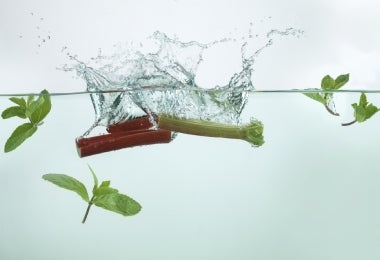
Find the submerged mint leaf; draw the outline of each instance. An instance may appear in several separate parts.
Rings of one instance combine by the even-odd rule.
[[[369,104],[366,109],[366,118],[368,119],[373,116],[373,115],[379,111],[379,108],[378,108],[372,104]]]
[[[30,123],[25,123],[16,128],[7,141],[4,148],[4,152],[9,152],[15,149],[20,145],[28,138],[34,134],[36,132],[37,128],[34,124]]]
[[[349,74],[342,74],[344,75],[339,75],[335,80],[335,82],[334,89],[338,89],[345,85],[349,80]]]
[[[110,182],[109,180],[107,181],[103,181],[100,186],[93,191],[94,196],[106,195],[107,194],[114,193],[118,193],[118,190],[110,187]]]
[[[113,193],[109,194],[103,195],[97,197],[93,200],[95,205],[103,208],[123,215],[124,216],[131,216],[137,214],[141,209],[141,205],[137,202],[131,198],[126,195],[117,193]]]
[[[39,96],[36,101],[33,96],[33,99],[28,99],[28,101],[31,100],[29,101],[27,106],[26,111],[27,116],[30,118],[33,113],[44,103],[44,98],[43,96]],[[36,123],[32,121],[33,120],[30,120],[34,123]]]
[[[10,100],[11,101],[16,104],[25,109],[26,107],[26,102],[24,98],[11,97]]]
[[[50,112],[51,108],[51,103],[50,96],[47,90],[43,90],[40,94],[39,98],[31,104],[29,108],[30,110],[30,121],[36,124],[40,123],[47,115]]]
[[[93,193],[95,196],[99,196],[113,193],[118,193],[118,190],[113,188],[104,186],[100,186],[100,187],[94,190]]]
[[[88,167],[89,168],[91,173],[93,177],[94,182],[93,191],[93,192],[97,189],[98,185],[98,181],[97,176],[96,176],[94,171],[93,170],[89,164]]]
[[[1,115],[3,119],[7,119],[13,117],[19,117],[23,119],[27,118],[26,117],[25,112],[25,108],[24,108],[20,106],[13,106],[4,110]]]
[[[359,107],[360,106],[364,108],[368,105],[368,102],[365,94],[363,92],[360,97],[359,103]]]
[[[327,102],[323,95],[321,93],[302,93],[305,95],[325,105]]]
[[[36,101],[33,95],[29,95],[27,99],[23,98],[11,97],[10,100],[11,101],[19,106],[13,106],[6,109],[2,112],[2,118],[5,119],[13,117],[19,117],[23,119],[29,118],[29,122],[17,127],[7,141],[4,148],[4,152],[9,152],[15,149],[27,139],[35,133],[40,122],[44,119],[51,109],[51,105],[50,96],[47,90],[43,90]]]
[[[354,115],[356,122],[358,122],[360,123],[365,121],[372,117],[373,115],[379,111],[379,108],[378,108],[372,104],[369,104],[366,97],[365,93],[362,93],[360,97],[359,104],[357,103],[352,104],[352,106],[354,110]],[[342,125],[346,125],[348,124],[344,124]]]
[[[82,197],[82,199],[86,201],[86,202],[90,202],[89,197],[87,191],[85,187],[81,182],[70,176],[63,174],[57,174],[49,173],[51,174],[46,174],[42,176],[43,179],[48,181],[62,188],[76,192],[78,195]]]
[[[363,106],[359,106],[355,103],[356,104],[352,104],[352,105],[354,109],[354,116],[357,122],[364,122],[366,119],[366,111],[364,107]]]

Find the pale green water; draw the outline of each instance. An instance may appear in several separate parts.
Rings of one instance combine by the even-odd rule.
[[[379,114],[363,123],[342,128],[341,123],[352,119],[351,103],[357,102],[360,93],[335,93],[335,107],[342,117],[333,117],[321,105],[299,93],[251,93],[241,117],[244,122],[253,116],[264,123],[265,144],[259,148],[253,148],[244,141],[192,136],[179,134],[173,143],[125,149],[81,159],[77,156],[74,140],[93,123],[95,117],[89,95],[52,96],[52,112],[34,136],[15,151],[0,156],[2,176],[0,228],[0,251],[3,259],[240,259],[375,259],[379,256],[380,216],[379,199],[380,169],[378,158],[380,141],[377,130],[380,126]],[[85,225],[80,223],[86,207],[77,195],[56,187],[41,179],[42,174],[51,172],[71,174],[91,188],[91,180],[86,163],[93,167],[100,179],[110,179],[115,186],[141,203],[144,209],[136,216],[125,217],[97,208],[92,209]],[[0,120],[2,144],[18,123],[17,119]],[[370,93],[367,100],[376,105],[380,104],[380,94]],[[11,103],[3,96],[0,101],[1,111]]]

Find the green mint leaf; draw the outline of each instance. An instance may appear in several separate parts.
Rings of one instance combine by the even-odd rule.
[[[107,181],[103,181],[100,186],[101,187],[109,187],[110,185],[110,181],[109,180]]]
[[[334,89],[338,89],[345,85],[349,80],[349,74],[342,74],[344,75],[339,75],[335,80],[335,84]]]
[[[369,104],[366,109],[366,119],[368,119],[373,116],[373,115],[379,111],[379,108],[378,108],[372,104]]]
[[[362,93],[360,97],[359,104],[355,103],[351,105],[354,109],[354,116],[357,122],[363,122],[370,118],[376,113],[379,111],[379,108],[378,108],[372,104],[368,104],[367,98],[365,94],[366,93]]]
[[[26,117],[25,112],[25,108],[18,106],[13,106],[4,110],[1,115],[3,119],[7,119],[13,117],[19,117],[25,119]]]
[[[95,205],[114,212],[121,214],[125,216],[129,216],[137,214],[141,209],[141,205],[137,202],[131,198],[123,194],[116,193],[112,193],[110,194],[103,195],[101,196],[95,197],[94,202]]]
[[[34,96],[33,95],[29,95],[27,98],[26,107],[29,107],[30,105],[34,100]]]
[[[363,92],[360,97],[359,103],[359,107],[360,106],[364,108],[366,107],[368,103],[367,100],[366,96]]]
[[[359,106],[355,103],[356,104],[352,104],[352,105],[354,109],[354,116],[357,122],[364,122],[366,119],[366,111],[364,107],[360,106]]]
[[[15,149],[20,145],[28,138],[34,134],[36,132],[37,128],[34,124],[30,123],[25,123],[16,128],[9,138],[6,142],[4,149],[4,152],[9,152]]]
[[[26,107],[26,102],[24,98],[11,97],[10,100],[11,101],[23,108],[25,109]]]
[[[36,99],[38,100],[31,100],[27,107],[26,112],[27,116],[30,117],[44,102],[44,97],[42,96],[40,96]]]
[[[70,176],[63,174],[57,174],[49,173],[51,174],[46,174],[42,176],[43,179],[48,181],[62,188],[76,192],[84,200],[89,203],[89,197],[87,191],[85,187],[81,182]]]
[[[113,188],[104,186],[105,187],[99,186],[101,187],[96,188],[93,193],[95,196],[99,196],[113,193],[118,193],[118,190]]]
[[[335,84],[335,80],[329,75],[327,75],[322,79],[321,84],[321,88],[325,90],[335,89],[334,88]]]
[[[43,90],[40,94],[40,95],[36,101],[32,101],[27,109],[28,115],[31,121],[32,122],[36,124],[42,121],[47,115],[50,112],[51,108],[51,102],[49,93],[45,90]]]
[[[304,93],[304,95],[308,96],[308,97],[313,99],[325,105],[327,102],[325,98],[320,94],[322,93]]]
[[[93,170],[89,164],[88,166],[93,177],[94,182],[93,191],[94,192],[98,187],[98,181],[97,176],[96,176],[94,171]]]

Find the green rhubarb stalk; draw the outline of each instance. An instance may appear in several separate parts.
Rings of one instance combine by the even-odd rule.
[[[249,123],[245,125],[234,125],[219,123],[203,120],[196,119],[180,118],[164,114],[160,114],[158,117],[158,128],[188,134],[204,136],[215,137],[227,138],[240,139],[244,140],[250,143],[254,146],[260,146],[264,143],[263,134],[263,124],[257,120],[253,120]]]

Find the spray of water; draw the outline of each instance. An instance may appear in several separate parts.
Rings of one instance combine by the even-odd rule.
[[[119,46],[112,55],[105,56],[100,53],[88,62],[81,62],[74,56],[70,56],[76,63],[72,66],[65,66],[64,70],[75,70],[79,76],[87,82],[87,90],[93,92],[91,96],[95,111],[95,124],[84,134],[87,135],[95,126],[105,126],[127,120],[134,117],[145,114],[160,113],[170,114],[178,117],[193,118],[231,124],[239,124],[239,117],[247,101],[247,92],[253,90],[252,74],[255,61],[262,52],[273,44],[276,37],[289,35],[298,36],[303,32],[292,27],[285,30],[272,30],[263,36],[264,40],[260,46],[251,46],[249,39],[260,37],[250,35],[246,41],[241,44],[241,70],[231,75],[228,84],[205,89],[197,85],[196,78],[197,69],[202,62],[205,52],[216,45],[225,43],[234,39],[224,39],[205,44],[194,41],[186,42],[171,38],[161,32],[157,31],[149,38],[155,42],[156,50],[144,52],[142,46]]]

